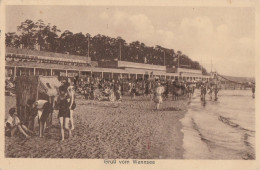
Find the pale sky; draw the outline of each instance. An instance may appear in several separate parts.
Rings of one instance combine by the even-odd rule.
[[[204,7],[200,8],[196,7],[137,7],[131,6],[127,7],[83,6],[8,6],[6,9],[6,32],[15,32],[18,25],[27,19],[35,21],[42,19],[46,24],[50,23],[57,26],[62,31],[69,30],[75,33],[81,32],[84,34],[89,33],[93,36],[97,34],[107,35],[113,37],[120,36],[129,43],[137,40],[151,46],[160,45],[167,48],[171,48],[176,51],[180,50],[187,55],[193,60],[198,61],[209,71],[211,70],[211,60],[212,58],[213,71],[217,71],[221,74],[235,76],[247,76],[254,77],[255,73],[255,55],[254,57],[255,26],[254,9],[247,7]]]

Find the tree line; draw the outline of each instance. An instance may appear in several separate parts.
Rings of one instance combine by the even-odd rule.
[[[34,50],[39,46],[38,50],[52,52],[85,56],[89,56],[94,61],[117,60],[151,64],[157,65],[176,66],[184,67],[194,69],[201,69],[202,66],[196,61],[192,61],[188,56],[179,51],[172,49],[165,48],[159,45],[153,46],[147,46],[143,43],[138,41],[127,43],[123,38],[119,36],[115,38],[99,34],[93,36],[88,33],[87,34],[79,33],[74,33],[68,30],[62,31],[55,25],[45,24],[43,20],[33,21],[28,19],[20,24],[22,25],[17,26],[17,33],[13,32],[6,33],[6,37],[5,42],[7,47],[23,48]],[[206,68],[202,68],[203,74],[207,74]]]

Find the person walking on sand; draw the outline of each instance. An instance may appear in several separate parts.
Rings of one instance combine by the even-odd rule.
[[[162,99],[162,95],[164,92],[164,87],[158,82],[156,86],[155,85],[154,96],[154,101],[156,104],[156,110],[158,110],[160,105],[163,101]]]
[[[136,86],[135,82],[132,82],[130,88],[131,93],[130,91],[131,96],[131,100],[134,99],[135,99],[136,90]]]
[[[66,86],[61,86],[59,89],[60,94],[57,99],[57,107],[59,111],[58,113],[58,117],[60,125],[61,131],[61,141],[64,141],[64,128],[68,131],[69,135],[70,138],[71,136],[71,129],[69,128],[70,114],[70,103],[68,101],[67,89]]]
[[[67,89],[69,98],[68,99],[70,112],[70,116],[71,130],[74,130],[75,126],[74,125],[74,120],[73,118],[74,110],[76,107],[75,97],[75,93],[74,86],[70,85],[72,86],[67,87],[69,88]]]

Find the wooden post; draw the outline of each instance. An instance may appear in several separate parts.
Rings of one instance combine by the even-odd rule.
[[[38,97],[39,93],[38,95],[39,91],[39,77],[38,75],[37,84],[36,96],[36,100],[37,102],[39,95]]]
[[[50,69],[51,73],[51,77],[53,75],[53,71],[54,70]]]
[[[34,66],[33,70],[33,74],[35,77],[36,72],[36,68]]]

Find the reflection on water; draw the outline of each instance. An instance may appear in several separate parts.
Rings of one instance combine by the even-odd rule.
[[[184,157],[186,159],[255,159],[255,105],[254,100],[251,95],[251,91],[247,90],[224,90],[219,92],[219,96],[217,101],[211,100],[207,95],[206,102],[201,101],[197,90],[190,102],[188,107],[188,111],[184,118],[182,119],[184,138],[183,146],[185,150]]]

